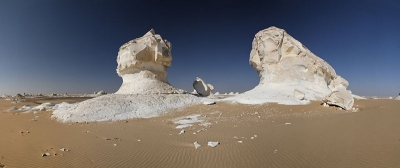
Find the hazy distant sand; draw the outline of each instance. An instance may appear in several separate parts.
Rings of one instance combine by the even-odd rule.
[[[29,100],[15,105],[4,99],[0,99],[0,163],[8,167],[308,167],[400,167],[400,101],[388,100],[356,100],[355,107],[362,109],[358,112],[347,112],[331,107],[327,108],[321,106],[316,101],[309,105],[302,105],[290,106],[271,104],[267,105],[245,105],[221,103],[214,105],[198,105],[178,110],[170,115],[148,119],[135,119],[110,123],[111,122],[62,124],[50,119],[51,112],[31,113],[9,113],[4,111],[13,106],[20,107],[25,104],[67,101],[67,99],[42,100]],[[197,133],[202,127],[197,125],[191,128],[186,128],[186,133],[179,135],[180,129],[175,129],[172,119],[191,114],[207,115],[206,120],[212,124],[208,129]],[[219,141],[220,145],[214,148],[206,146],[208,141]],[[201,144],[201,148],[195,149],[192,143],[196,141]],[[52,156],[42,157],[41,153],[49,152]],[[77,98],[68,100],[72,102],[85,100]],[[59,148],[65,148],[71,151],[60,151]],[[258,136],[251,139],[254,134]]]

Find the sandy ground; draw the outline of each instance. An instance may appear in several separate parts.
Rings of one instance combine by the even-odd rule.
[[[299,105],[289,106],[273,104],[257,105],[250,105],[232,104],[220,102],[214,105],[198,105],[176,110],[164,116],[148,119],[132,119],[128,121],[87,123],[61,123],[51,119],[51,112],[29,113],[12,113],[4,111],[13,106],[20,107],[26,104],[35,105],[46,102],[79,102],[88,98],[59,99],[28,99],[17,104],[13,104],[8,100],[0,99],[0,167],[62,167],[242,167],[361,167],[400,167],[400,101],[390,100],[356,100],[355,106],[361,109],[357,112],[348,112],[331,107],[321,107],[318,102],[314,102],[309,105]],[[200,114],[202,118],[212,124],[208,126],[195,125],[186,129],[184,134],[179,134],[180,131],[172,121],[176,118],[192,114]],[[207,146],[207,141],[217,141],[221,143],[215,148]],[[196,149],[192,143],[196,141],[203,146]],[[52,156],[41,157],[46,151]],[[69,151],[59,151],[64,147]]]

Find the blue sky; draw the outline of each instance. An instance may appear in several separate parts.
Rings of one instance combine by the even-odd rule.
[[[197,76],[212,84],[218,92],[241,92],[249,90],[258,84],[260,78],[248,63],[253,37],[259,31],[273,25],[285,29],[289,34],[301,42],[314,53],[326,61],[342,76],[350,82],[349,88],[354,94],[365,95],[396,96],[400,91],[400,2],[394,0],[380,1],[372,1],[340,0],[332,2],[282,0],[284,1],[259,1],[249,0],[242,3],[211,1],[170,3],[163,1],[142,2],[138,1],[115,1],[43,0],[28,1],[24,0],[0,0],[0,94],[33,93],[90,93],[101,89],[111,93],[117,91],[123,81],[116,73],[116,59],[119,47],[128,41],[143,35],[152,28],[165,39],[169,40],[173,45],[172,53],[173,57],[172,66],[168,70],[168,80],[173,86],[192,91],[192,82]]]

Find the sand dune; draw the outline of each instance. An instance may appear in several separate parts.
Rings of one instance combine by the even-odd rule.
[[[67,98],[69,99],[28,99],[17,104],[13,104],[5,99],[0,99],[0,121],[2,125],[0,129],[1,134],[0,141],[0,163],[8,167],[400,167],[400,137],[399,133],[400,125],[398,121],[400,105],[396,100],[356,100],[355,106],[360,108],[360,112],[350,112],[330,107],[319,106],[319,102],[313,102],[309,105],[297,105],[289,106],[273,104],[255,105],[232,104],[221,102],[214,105],[205,105],[201,104],[172,111],[163,116],[146,119],[135,119],[115,122],[77,123],[63,124],[51,119],[51,112],[29,113],[12,113],[3,111],[13,106],[21,107],[26,104],[36,105],[34,103],[67,101],[71,103],[85,99]],[[192,114],[199,114],[203,120],[212,124],[205,126],[195,125],[184,129],[186,133],[180,134],[181,129],[175,129],[174,119]],[[208,141],[217,141],[221,143],[215,148],[207,146]],[[192,143],[196,141],[203,146],[196,149]],[[42,157],[41,153],[50,152],[51,156]],[[70,151],[60,151],[59,148],[65,148]]]

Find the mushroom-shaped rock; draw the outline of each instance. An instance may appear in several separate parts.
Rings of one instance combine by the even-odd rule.
[[[210,95],[211,94],[211,90],[209,86],[200,78],[197,77],[195,81],[193,82],[193,86],[195,90],[196,90],[199,95],[204,96],[205,96],[205,97]]]
[[[327,103],[327,104],[332,105],[338,106],[346,110],[351,110],[354,104],[354,100],[353,96],[350,91],[346,90],[342,88],[339,88],[331,93],[331,94],[327,96],[326,100],[323,101]]]
[[[124,80],[120,88],[115,94],[143,94],[166,93],[184,93],[184,91],[173,87],[168,83],[167,76],[167,68],[171,66],[172,57],[171,53],[172,45],[169,41],[165,40],[152,29],[141,37],[130,41],[120,47],[118,54],[117,61],[118,65],[116,70],[118,75]]]

